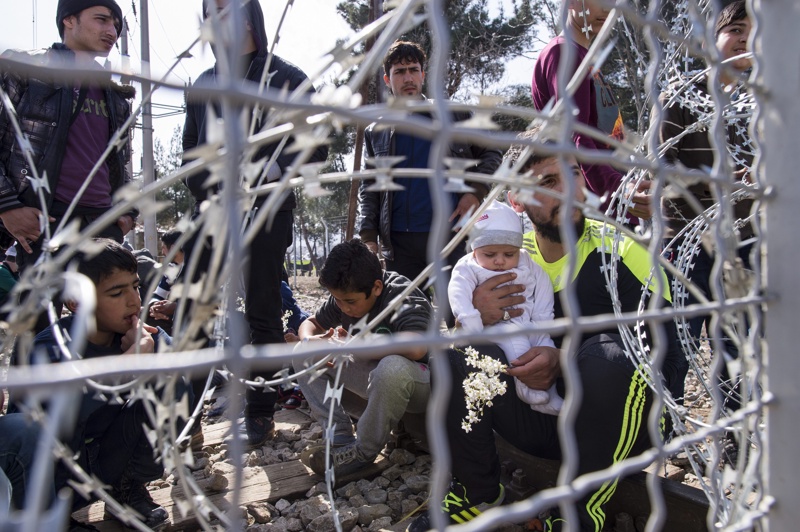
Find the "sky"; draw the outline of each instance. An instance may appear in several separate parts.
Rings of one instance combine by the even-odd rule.
[[[337,40],[353,34],[352,30],[335,11],[337,0],[295,0],[280,32],[276,53],[308,73],[315,71],[322,62],[324,53],[332,48]],[[163,74],[174,62],[176,57],[188,47],[197,36],[200,25],[201,0],[149,0],[151,55],[151,71],[153,75]],[[55,16],[58,0],[0,0],[3,6],[0,18],[0,50],[11,48],[25,49],[44,48],[60,40],[55,22]],[[213,64],[214,59],[209,47],[197,45],[190,51],[194,57],[182,60],[170,81],[178,83],[188,83]],[[141,0],[134,0],[117,0],[130,27],[129,53],[133,70],[140,68],[141,33],[139,28],[140,18],[139,7]],[[268,36],[273,43],[279,19],[289,0],[260,0],[265,16]],[[534,61],[529,58],[520,58],[510,63],[504,84],[529,83]],[[155,136],[166,145],[175,127],[183,125],[183,115],[154,119]],[[182,92],[158,89],[153,98],[154,104],[181,105]],[[114,65],[122,65],[119,50],[115,48],[108,57]],[[489,0],[494,7],[504,3],[510,5],[510,0]],[[163,112],[154,107],[154,114]]]

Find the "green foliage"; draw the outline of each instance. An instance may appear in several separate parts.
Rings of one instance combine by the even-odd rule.
[[[193,208],[194,200],[189,190],[181,180],[156,193],[156,199],[160,202],[169,202],[169,207],[157,213],[157,226],[163,228],[175,226],[179,220]],[[160,139],[155,139],[154,148],[155,176],[157,180],[169,175],[180,166],[182,157],[182,130],[181,126],[176,126],[171,137],[169,149],[165,148]]]
[[[483,92],[490,86],[500,81],[505,72],[505,65],[509,60],[526,52],[532,43],[536,31],[534,25],[541,19],[542,13],[536,0],[515,0],[509,15],[502,10],[494,17],[489,14],[488,0],[448,0],[446,7],[446,15],[450,28],[450,55],[447,62],[447,72],[445,82],[445,92],[449,98],[467,99],[471,90]],[[353,29],[360,29],[368,23],[370,0],[347,0],[338,4],[337,10]],[[399,38],[418,42],[430,57],[432,49],[432,36],[429,28],[424,25],[414,29]]]
[[[531,89],[529,85],[518,84],[509,86],[496,93],[505,98],[505,105],[524,108],[534,109],[531,96]],[[499,125],[501,130],[506,131],[515,131],[520,132],[527,129],[531,121],[529,118],[524,118],[514,115],[498,114],[493,117],[493,121]]]

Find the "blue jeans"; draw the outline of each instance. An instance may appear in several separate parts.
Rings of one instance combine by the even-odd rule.
[[[19,413],[14,413],[0,416],[0,467],[10,482],[12,508],[23,509],[25,505],[25,497],[36,454],[40,430],[38,425]],[[54,499],[55,492],[53,483],[51,481],[48,492],[49,502]],[[0,505],[4,505],[6,501],[0,501]]]

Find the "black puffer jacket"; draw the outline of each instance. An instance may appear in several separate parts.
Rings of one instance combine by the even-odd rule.
[[[382,255],[388,260],[393,260],[394,256],[390,236],[391,232],[392,192],[370,192],[365,190],[376,181],[363,179],[359,187],[358,204],[358,216],[356,224],[357,233],[363,241],[378,241],[379,236]],[[475,166],[467,169],[467,171],[487,174],[493,174],[500,165],[502,158],[502,151],[464,143],[453,143],[448,148],[447,157],[471,159],[479,161]],[[374,122],[365,130],[365,154],[368,158],[397,155],[395,151],[395,128],[381,126]],[[484,183],[467,182],[468,185],[475,189],[475,195],[482,201],[488,192],[488,188]],[[470,113],[461,111],[452,112],[452,122],[465,121],[471,117]]]
[[[39,175],[47,174],[49,190],[43,190],[48,207],[52,205],[53,194],[57,186],[73,108],[74,90],[73,84],[19,75],[4,62],[0,67],[0,85],[9,97],[14,108],[23,133],[29,139],[32,159]],[[0,213],[23,206],[40,207],[39,199],[28,178],[35,175],[17,138],[7,110],[0,100]],[[33,52],[10,50],[3,53],[2,58],[36,65],[74,69],[74,53],[61,43],[56,43],[50,48]],[[111,136],[129,118],[131,110],[128,100],[136,94],[133,87],[115,84],[110,78],[103,88],[109,113],[109,126]],[[124,143],[122,148],[113,150],[107,160],[112,194],[132,179],[126,168],[130,157],[130,141]]]

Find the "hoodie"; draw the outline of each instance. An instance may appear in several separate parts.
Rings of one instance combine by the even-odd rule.
[[[244,19],[249,23],[257,49],[250,62],[243,70],[245,82],[259,83],[269,55],[268,44],[263,15],[260,4],[257,0],[248,1],[242,8]],[[206,133],[206,116],[209,102],[192,98],[191,92],[187,99],[187,113],[183,136],[183,148],[184,152],[207,142]],[[269,89],[280,90],[287,89],[291,92],[308,79],[299,68],[277,56],[273,55],[270,61],[266,85]],[[219,183],[206,188],[207,171],[201,171],[187,179],[187,185],[198,204],[219,190]],[[281,175],[294,163],[297,153],[289,153],[294,138],[290,138],[277,160]],[[200,75],[193,86],[216,86],[217,65]],[[265,164],[279,146],[279,141],[262,147],[253,157],[253,161],[262,160]],[[327,147],[319,146],[307,162],[324,162],[327,158]],[[291,192],[282,205],[281,210],[291,210],[297,205],[294,196]],[[213,102],[217,115],[221,114],[219,103]],[[264,119],[263,117],[256,125],[255,131],[259,131]],[[261,196],[256,204],[264,203],[266,196]],[[205,19],[205,7],[210,0],[203,0],[204,15]],[[311,87],[308,92],[312,94],[315,90]],[[189,159],[184,159],[183,164],[189,163]]]

